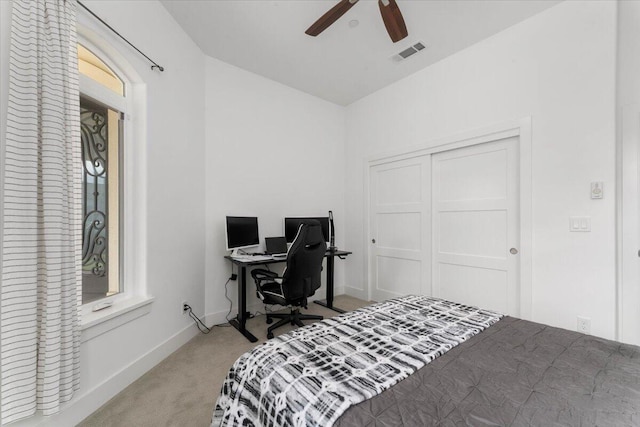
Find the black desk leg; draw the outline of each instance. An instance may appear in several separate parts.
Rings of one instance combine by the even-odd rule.
[[[339,313],[345,313],[345,310],[338,308],[333,306],[334,288],[334,256],[332,255],[327,256],[327,257],[326,290],[326,300],[317,300],[313,302],[330,309]]]
[[[246,308],[246,267],[242,266],[239,270],[240,276],[240,280],[238,284],[238,314],[236,318],[229,321],[229,323],[241,333],[251,342],[257,342],[258,340],[255,336],[250,333],[246,328],[247,313]]]

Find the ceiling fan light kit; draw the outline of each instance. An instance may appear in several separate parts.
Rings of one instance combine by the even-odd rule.
[[[379,9],[386,29],[393,43],[395,43],[407,37],[408,33],[402,14],[395,0],[378,0]],[[324,14],[305,31],[306,34],[315,37],[324,31],[346,13],[359,0],[342,0]]]

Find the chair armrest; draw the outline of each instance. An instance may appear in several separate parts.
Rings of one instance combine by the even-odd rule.
[[[255,269],[251,271],[251,275],[258,286],[259,286],[264,282],[272,282],[283,279],[276,273],[268,270],[262,269]]]
[[[266,278],[277,278],[278,274],[269,270],[261,269],[255,269],[251,271],[251,276],[255,279],[260,279],[262,280]]]

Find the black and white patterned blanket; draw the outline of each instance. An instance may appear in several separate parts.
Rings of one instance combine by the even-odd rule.
[[[225,380],[213,414],[212,426],[331,426],[346,409],[386,390],[447,351],[498,321],[503,316],[497,313],[426,296],[404,296],[373,305],[291,331],[267,342],[240,357],[231,368]]]

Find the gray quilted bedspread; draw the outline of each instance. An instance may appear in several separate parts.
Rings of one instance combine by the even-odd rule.
[[[348,409],[334,425],[342,427],[363,426],[640,426],[640,348],[582,334],[509,317],[505,317],[494,325],[451,350],[381,394]]]

